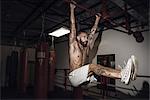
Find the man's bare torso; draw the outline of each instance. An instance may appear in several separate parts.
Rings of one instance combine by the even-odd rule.
[[[80,67],[86,63],[87,55],[87,51],[88,47],[84,47],[80,45],[77,41],[74,41],[74,42],[70,44],[70,52],[69,50],[70,56],[70,64],[71,70],[72,70],[76,69]]]
[[[70,63],[70,69],[71,71],[75,69],[79,68],[88,63],[88,55],[90,47],[90,44],[95,41],[93,41],[93,37],[96,31],[100,18],[101,14],[97,14],[96,17],[95,23],[94,24],[91,30],[90,29],[90,33],[89,37],[87,33],[86,35],[83,31],[81,36],[81,33],[80,35],[80,39],[77,38],[77,34],[76,27],[75,23],[76,23],[75,19],[74,10],[76,6],[74,5],[75,3],[76,5],[75,1],[74,4],[71,3],[70,4],[70,17],[71,27],[71,31],[69,37],[69,47]]]

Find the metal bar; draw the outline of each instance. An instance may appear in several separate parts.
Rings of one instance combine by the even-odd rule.
[[[54,29],[54,28],[59,26],[61,24],[67,21],[69,21],[69,19],[66,19],[64,20],[52,27],[47,29],[47,30],[44,31],[47,32],[50,30]],[[102,2],[99,2],[95,4],[87,8],[87,9],[91,9],[100,4]],[[78,16],[87,11],[85,10],[82,11],[76,14]]]
[[[122,26],[126,24],[126,22],[120,22],[122,23],[117,23],[113,26],[115,27]],[[135,22],[137,20],[130,20],[129,22],[130,24]],[[113,19],[113,21],[114,21],[114,20]]]
[[[128,13],[138,20],[141,21],[147,22],[146,21],[144,17],[138,14],[138,12],[133,9],[130,9],[128,12]],[[126,1],[120,0],[111,0],[111,2],[112,2],[122,9],[124,8],[122,8],[125,2]],[[130,5],[127,4],[128,7],[131,8]]]
[[[65,15],[66,14],[62,14],[55,12],[46,12],[47,15],[53,16],[57,16],[63,18],[61,17],[65,18],[64,17],[69,19],[69,16]]]
[[[144,32],[148,31],[149,33],[149,29],[145,29],[147,30],[142,30],[139,32]]]
[[[150,76],[146,75],[137,75],[137,77],[149,78],[150,78]]]
[[[125,15],[124,14],[120,14],[122,15],[112,18],[110,19],[112,20],[116,20],[121,18]],[[92,17],[94,16],[90,16],[90,17],[84,19],[79,22],[79,23],[87,20],[91,18]],[[117,27],[119,24],[116,24]],[[103,23],[103,22],[102,21],[102,23]]]
[[[69,0],[63,0],[66,2],[71,3],[75,5],[79,8],[82,9],[91,14],[94,15],[96,14],[96,11],[92,9],[90,10],[87,8],[83,6],[76,3],[74,3]]]
[[[113,21],[108,21],[113,25],[117,25],[117,23]],[[132,34],[133,32],[131,29],[130,32],[126,32],[129,34]],[[119,26],[121,27],[125,29],[127,28],[122,25]],[[125,30],[124,33],[126,33]],[[123,32],[122,29],[121,31]],[[118,29],[118,31],[119,31],[119,30]]]
[[[120,32],[127,33],[128,35],[128,32],[118,29],[114,28],[110,28],[112,29]]]
[[[129,28],[136,28],[142,26],[140,27],[148,26],[148,23],[146,23],[144,24],[132,26]]]
[[[137,8],[141,6],[145,6],[145,3],[138,3],[140,4],[136,4],[131,7],[130,5],[130,8],[127,8],[127,11],[130,10]]]
[[[34,8],[33,5],[33,4],[30,4],[25,2],[21,0],[16,0],[16,1],[25,6],[30,8]],[[34,6],[35,6],[36,5],[34,5]]]
[[[45,18],[45,19],[52,22],[59,23],[58,20],[46,17]],[[61,24],[65,26],[68,28],[69,28],[69,26],[63,23]]]
[[[58,70],[71,70],[69,69],[55,69]]]
[[[91,10],[88,9],[83,6],[76,4],[76,6],[82,9],[83,9],[88,12],[91,13]],[[122,27],[126,29],[127,28],[122,25],[119,25]],[[95,14],[93,15],[97,14],[95,13],[97,12],[93,11]],[[116,26],[117,24],[118,23],[113,22],[114,23],[115,23]],[[120,30],[120,31],[125,32],[125,31]],[[64,1],[68,1],[70,0],[66,0]],[[88,19],[91,17],[87,18]],[[82,21],[83,21],[83,20],[82,19]],[[116,28],[116,30],[117,30],[117,29]],[[118,31],[119,31],[119,30],[118,29]],[[132,32],[132,31],[131,30],[131,32]],[[129,34],[129,33],[128,32],[128,34]]]

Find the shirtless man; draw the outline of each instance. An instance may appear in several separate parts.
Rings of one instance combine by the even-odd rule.
[[[91,45],[94,41],[93,38],[97,28],[99,22],[102,17],[100,13],[97,13],[96,15],[96,19],[94,25],[90,31],[89,35],[85,32],[80,32],[77,37],[76,35],[77,35],[76,29],[76,25],[74,13],[76,6],[74,1],[71,1],[74,3],[70,3],[70,15],[71,27],[71,31],[69,35],[69,56],[70,68],[69,79],[71,83],[74,87],[76,87],[87,81],[90,83],[94,80],[95,80],[94,74],[101,76],[100,75],[117,79],[119,79],[126,84],[128,84],[130,79],[134,80],[135,79],[137,70],[136,69],[137,65],[135,56],[131,56],[126,64],[124,69],[120,70],[113,69],[99,65],[93,64],[87,64],[87,59],[89,55],[89,50],[92,49]]]

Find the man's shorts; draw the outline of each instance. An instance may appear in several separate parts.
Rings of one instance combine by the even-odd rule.
[[[86,66],[83,66],[79,68],[74,70],[75,71],[70,72],[69,77],[69,79],[71,83],[74,87],[76,87],[85,82],[87,81],[91,82],[87,85],[89,86],[93,85],[91,83],[98,80],[93,76],[95,75],[93,75],[89,77],[88,76],[89,69],[89,65],[84,65]]]
[[[84,82],[88,81],[87,80],[88,75],[89,65],[86,65],[81,67],[77,69],[76,69],[69,73],[69,79],[72,85],[76,87],[83,83]]]

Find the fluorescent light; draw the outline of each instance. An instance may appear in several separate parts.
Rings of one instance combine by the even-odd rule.
[[[64,35],[70,33],[70,30],[63,27],[60,28],[51,33],[48,34],[54,36],[56,37],[59,37]]]

